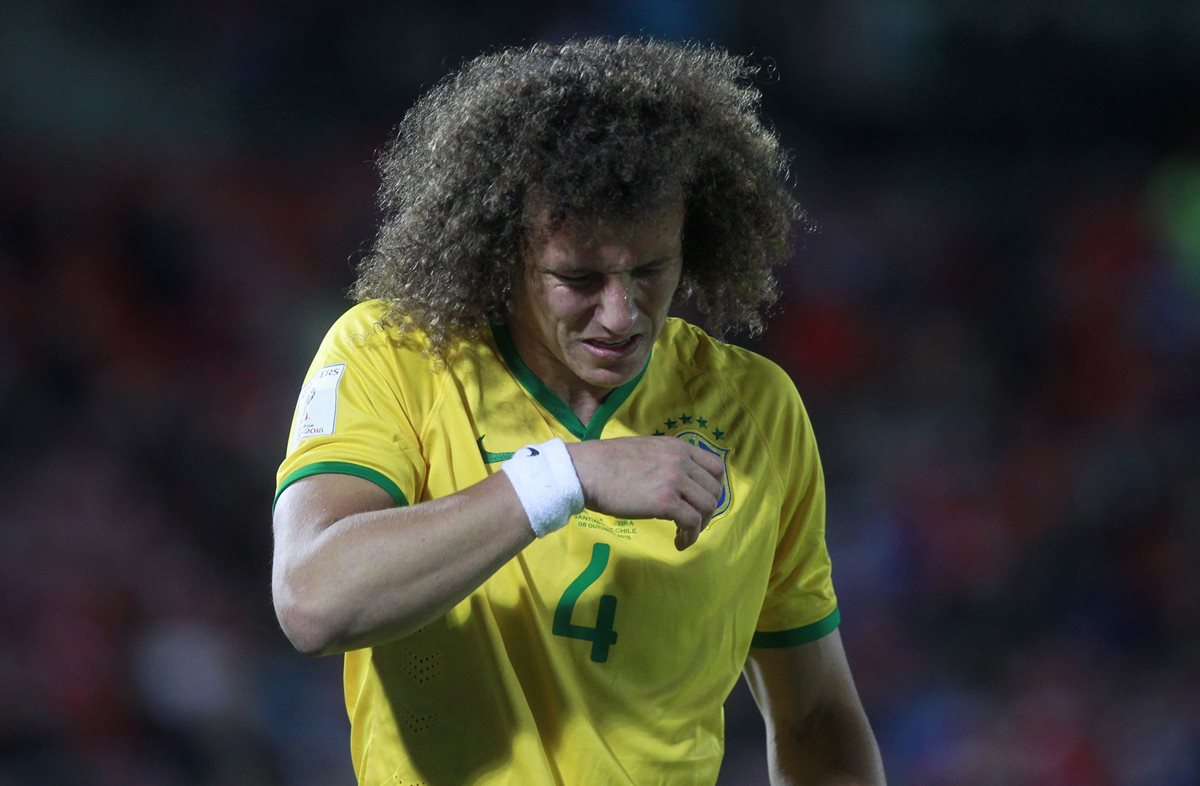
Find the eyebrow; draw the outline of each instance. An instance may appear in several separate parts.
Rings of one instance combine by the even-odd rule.
[[[563,267],[561,268],[542,265],[538,265],[536,269],[540,272],[561,275],[581,275],[601,272],[589,267]],[[665,264],[680,258],[683,255],[670,255],[654,259],[634,267],[634,271]]]

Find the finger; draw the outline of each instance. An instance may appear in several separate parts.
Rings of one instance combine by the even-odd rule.
[[[698,446],[689,446],[691,449],[690,454],[693,461],[719,482],[723,480],[725,469],[725,464],[723,459],[718,455]]]
[[[715,476],[705,468],[693,462],[688,468],[687,473],[688,479],[702,488],[712,496],[714,508],[723,491],[723,483],[722,476]]]
[[[679,551],[683,551],[695,542],[685,530],[681,529],[677,529],[674,541],[675,548]]]
[[[679,529],[698,533],[703,527],[707,519],[707,515],[685,499],[681,497],[676,508],[669,517],[676,524]]]
[[[699,473],[701,477],[689,477],[688,482],[682,483],[679,492],[680,496],[685,503],[700,516],[701,520],[698,526],[702,526],[715,509],[720,497],[721,485],[705,473]]]
[[[709,516],[702,513],[681,497],[679,508],[672,517],[676,525],[675,545],[678,550],[683,550],[696,542],[701,532],[708,523]]]
[[[695,530],[678,528],[676,533],[674,544],[678,551],[683,551],[696,543],[699,536],[699,532]]]

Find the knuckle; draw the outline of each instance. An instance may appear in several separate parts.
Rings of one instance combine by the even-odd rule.
[[[656,502],[665,509],[670,509],[678,502],[678,496],[671,487],[663,487],[657,493],[655,499]]]

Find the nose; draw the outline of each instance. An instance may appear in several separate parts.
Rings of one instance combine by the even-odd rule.
[[[600,294],[600,300],[597,310],[597,321],[611,334],[624,336],[633,328],[638,316],[638,309],[633,294],[631,281],[626,277],[613,277],[606,281],[603,289]]]

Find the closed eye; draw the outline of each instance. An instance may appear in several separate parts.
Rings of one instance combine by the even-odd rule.
[[[599,276],[591,273],[577,274],[566,274],[554,273],[555,278],[564,283],[573,286],[584,286],[595,282],[599,280]]]
[[[648,278],[656,276],[663,272],[666,266],[665,263],[656,263],[636,268],[633,272],[633,276],[641,278]]]

